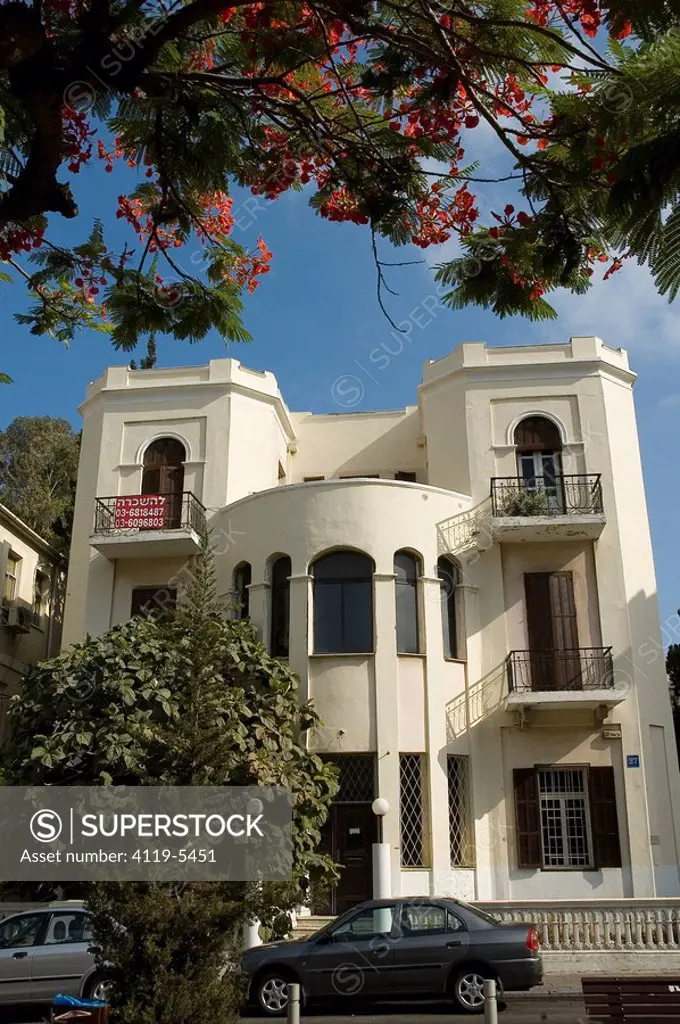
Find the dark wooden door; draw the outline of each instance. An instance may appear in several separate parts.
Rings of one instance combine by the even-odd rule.
[[[341,877],[334,894],[333,910],[337,915],[365,900],[372,898],[373,892],[372,857],[372,845],[376,840],[376,819],[370,804],[337,804],[332,807],[332,851],[335,862],[341,866]]]
[[[532,690],[569,690],[582,688],[582,679],[572,573],[568,572],[525,573],[525,586],[527,621],[532,683]]]

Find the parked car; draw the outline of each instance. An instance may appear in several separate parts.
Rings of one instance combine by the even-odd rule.
[[[270,943],[244,951],[241,965],[248,977],[248,999],[268,1016],[281,1016],[287,1012],[289,981],[300,983],[303,1001],[350,998],[363,1000],[452,999],[462,1013],[483,1013],[483,979],[495,978],[501,990],[527,990],[541,983],[543,971],[537,931],[532,925],[501,924],[492,916],[454,899],[408,898],[363,902],[305,940]]]
[[[87,914],[82,904],[70,903],[36,908],[13,914],[0,921],[0,1004],[49,1003],[58,991],[68,995],[96,998],[105,998],[107,979],[98,969],[89,950],[92,939]]]

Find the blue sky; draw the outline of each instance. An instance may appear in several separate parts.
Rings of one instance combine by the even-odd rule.
[[[368,360],[369,353],[383,342],[395,353],[399,346],[376,301],[376,277],[367,229],[326,223],[308,209],[304,194],[287,194],[274,203],[237,194],[235,238],[252,247],[261,233],[274,253],[271,272],[246,305],[245,322],[254,339],[251,344],[226,344],[216,336],[194,346],[168,340],[159,342],[160,365],[191,364],[230,354],[252,368],[273,370],[290,408],[326,412],[391,408],[414,402],[423,361],[440,357],[462,341],[480,341],[500,345],[566,341],[572,334],[599,334],[609,345],[626,348],[639,378],[635,391],[663,620],[680,606],[678,539],[680,491],[676,437],[680,411],[680,308],[657,296],[646,272],[631,264],[606,283],[598,283],[585,298],[561,294],[556,301],[560,319],[536,325],[517,318],[502,321],[474,307],[457,313],[436,306],[434,319],[423,330],[415,325],[402,349],[382,371]],[[2,285],[0,369],[13,375],[14,384],[0,388],[0,428],[17,415],[51,414],[79,423],[77,408],[87,383],[101,374],[106,365],[127,363],[129,356],[113,350],[105,335],[84,334],[68,349],[47,338],[34,338],[13,320],[13,312],[24,305],[20,287]],[[399,295],[388,296],[390,313],[397,322],[405,320],[436,292],[431,269],[443,252],[409,249],[396,252],[383,248],[385,259],[412,259],[426,262],[389,271],[389,282]],[[82,216],[75,223],[56,225],[59,240],[81,241],[93,216],[114,207],[118,173],[106,177],[100,166],[78,181]],[[498,209],[508,196],[498,190],[485,198],[484,206]],[[121,231],[120,221],[110,220],[114,235]]]

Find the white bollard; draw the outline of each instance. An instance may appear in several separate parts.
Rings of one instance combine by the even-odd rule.
[[[498,1013],[497,1000],[496,981],[493,979],[485,979],[483,982],[484,1006],[484,1018],[485,1024],[498,1024]]]
[[[373,882],[373,899],[386,899],[391,898],[392,894],[391,889],[391,878],[390,843],[373,843],[372,848]]]
[[[242,933],[243,951],[263,944],[259,932],[260,920],[247,921],[243,925]]]
[[[288,984],[288,1007],[287,1018],[288,1024],[300,1024],[300,984],[292,982]]]

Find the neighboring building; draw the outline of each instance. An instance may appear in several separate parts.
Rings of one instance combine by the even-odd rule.
[[[62,558],[46,541],[7,508],[0,504],[0,580],[2,584],[0,595],[0,743],[5,739],[7,730],[6,715],[8,697],[17,691],[21,678],[31,664],[57,653],[61,642],[61,604],[63,583]]]
[[[378,794],[389,802],[383,837],[391,845],[394,894],[447,893],[482,899],[609,898],[680,894],[678,871],[680,785],[659,629],[655,579],[627,355],[592,337],[574,337],[566,344],[503,348],[467,343],[425,368],[417,404],[398,411],[325,415],[288,411],[274,377],[225,358],[200,367],[136,371],[115,367],[87,388],[64,641],[103,632],[143,608],[181,598],[183,567],[198,548],[204,521],[213,531],[219,587],[235,616],[250,616],[273,653],[289,659],[325,723],[307,742],[341,766],[341,785],[325,840],[345,870],[329,909],[338,911],[371,893],[371,845],[377,830],[370,803]]]

